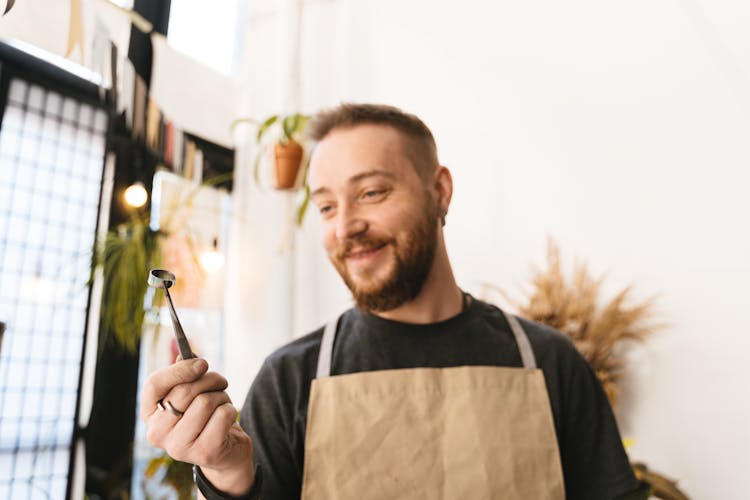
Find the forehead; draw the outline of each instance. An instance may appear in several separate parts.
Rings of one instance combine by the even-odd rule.
[[[364,172],[375,171],[384,171],[397,178],[417,176],[406,150],[406,142],[400,132],[390,126],[366,124],[334,130],[318,143],[311,157],[309,181],[312,192],[323,187],[331,188],[335,184],[342,183]]]

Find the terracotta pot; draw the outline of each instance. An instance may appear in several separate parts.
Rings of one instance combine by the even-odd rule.
[[[276,189],[292,189],[295,187],[302,161],[303,153],[303,149],[301,145],[292,140],[287,144],[277,144],[274,146],[276,178]]]

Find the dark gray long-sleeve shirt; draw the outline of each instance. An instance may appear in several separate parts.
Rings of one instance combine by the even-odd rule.
[[[633,489],[636,485],[609,403],[594,373],[567,337],[551,328],[521,320],[534,351],[538,367],[543,371],[550,399],[561,458],[567,499],[598,499],[613,498]],[[351,308],[340,319],[334,348],[331,372],[335,375],[378,370],[426,367],[483,366],[522,366],[519,352],[509,326],[500,309],[478,300],[473,300],[467,309],[455,317],[435,324],[415,325],[386,320]],[[253,439],[255,459],[264,468],[263,498],[271,500],[296,500],[300,498],[304,456],[304,446],[310,385],[315,375],[322,334],[322,328],[281,348],[267,358],[251,387],[241,413],[240,423]]]

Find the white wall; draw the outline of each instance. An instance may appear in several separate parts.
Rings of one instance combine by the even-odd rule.
[[[623,434],[636,439],[630,455],[675,478],[693,498],[740,499],[749,488],[750,403],[743,366],[750,347],[749,296],[745,288],[750,279],[750,197],[746,193],[750,155],[750,5],[739,0],[630,1],[626,2],[532,0],[527,2],[350,0],[304,2],[301,103],[307,112],[345,100],[388,102],[419,114],[435,132],[442,162],[452,168],[456,190],[446,229],[449,249],[460,284],[476,294],[485,280],[517,293],[528,279],[531,264],[543,264],[546,237],[555,236],[568,260],[584,256],[595,273],[607,272],[610,290],[633,282],[638,299],[657,294],[660,317],[670,326],[634,352],[619,414]],[[314,213],[296,240],[293,334],[304,334],[347,306],[347,295],[320,250]],[[246,109],[266,113],[278,102],[274,79],[275,3],[267,2],[249,25],[246,60]],[[246,268],[262,268],[274,259],[270,248],[278,242],[245,237],[250,248],[266,256]],[[256,366],[246,364],[229,375],[243,393]],[[259,299],[243,310],[244,318],[268,314],[268,304]],[[249,209],[262,229],[278,223],[274,216]],[[252,195],[256,207],[282,203],[271,194]],[[276,341],[256,341],[253,357],[285,337],[274,334]],[[273,276],[252,281],[253,290],[272,288]],[[273,330],[273,318],[262,326]]]

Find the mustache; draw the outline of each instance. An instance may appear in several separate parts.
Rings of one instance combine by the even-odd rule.
[[[377,237],[369,236],[363,236],[346,240],[339,245],[335,252],[336,259],[340,261],[344,260],[351,251],[355,248],[359,250],[368,250],[381,247],[395,242],[394,238]]]

